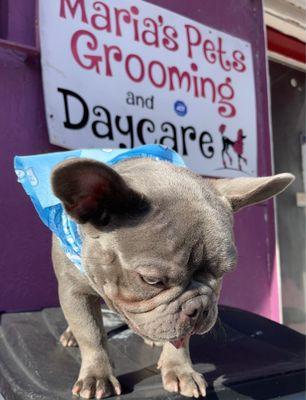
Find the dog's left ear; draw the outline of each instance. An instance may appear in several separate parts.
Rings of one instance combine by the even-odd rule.
[[[287,173],[284,173],[273,176],[254,178],[245,178],[219,179],[214,182],[214,186],[220,193],[223,196],[228,200],[231,205],[234,212],[235,212],[244,207],[264,201],[284,191],[295,179],[294,175]]]
[[[52,188],[54,193],[61,201],[67,213],[80,224],[89,222],[100,226],[106,225],[110,214],[123,214],[137,210],[143,200],[143,196],[133,190],[117,172],[105,164],[94,160],[84,158],[67,160],[55,166],[51,178]]]

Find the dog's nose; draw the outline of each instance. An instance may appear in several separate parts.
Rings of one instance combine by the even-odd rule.
[[[202,303],[200,298],[194,298],[189,300],[182,305],[182,310],[185,315],[192,319],[193,319],[197,318],[200,312],[202,307]]]

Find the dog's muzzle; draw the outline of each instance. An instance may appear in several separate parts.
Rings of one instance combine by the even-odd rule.
[[[204,317],[207,310],[209,301],[207,297],[207,296],[198,296],[196,297],[191,299],[182,304],[182,313],[186,316],[192,320],[197,320],[201,313]]]
[[[192,298],[184,302],[181,306],[180,318],[179,319],[181,324],[186,326],[186,327],[190,332],[190,334],[184,337],[171,341],[171,342],[176,348],[180,348],[186,345],[186,338],[191,334],[201,334],[206,332],[211,329],[216,319],[217,310],[215,301],[214,296],[201,295]]]

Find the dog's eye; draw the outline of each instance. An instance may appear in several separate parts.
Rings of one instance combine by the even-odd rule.
[[[162,284],[162,281],[160,279],[153,277],[141,276],[142,280],[148,284],[151,285],[158,285]]]

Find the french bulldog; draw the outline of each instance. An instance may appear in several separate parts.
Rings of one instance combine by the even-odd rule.
[[[82,274],[65,255],[56,237],[53,238],[52,258],[58,282],[60,303],[69,326],[61,338],[62,345],[68,346],[79,345],[82,361],[78,378],[72,389],[73,393],[87,399],[95,397],[99,399],[121,393],[120,383],[114,375],[108,352],[100,305],[101,297],[109,308],[119,313],[129,326],[148,343],[155,343],[163,346],[158,364],[165,390],[191,397],[206,396],[205,378],[193,368],[189,352],[189,340],[192,334],[206,334],[216,322],[218,311],[217,306],[224,274],[234,270],[236,263],[236,251],[233,234],[233,213],[246,206],[264,201],[281,192],[293,181],[294,176],[286,173],[269,177],[222,179],[205,179],[187,169],[179,167],[167,162],[144,158],[124,160],[112,168],[100,162],[88,159],[77,159],[67,160],[57,165],[52,174],[52,186],[54,193],[61,201],[68,215],[77,222],[82,239],[82,261],[86,273]]]

